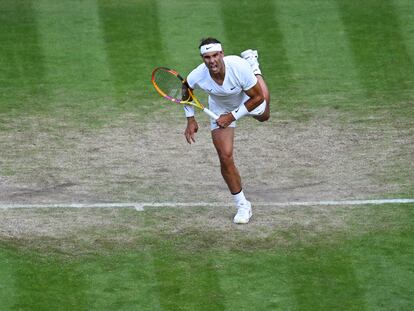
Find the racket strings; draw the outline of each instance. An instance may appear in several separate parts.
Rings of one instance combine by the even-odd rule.
[[[158,70],[155,74],[154,80],[160,89],[168,96],[175,99],[179,100],[183,100],[183,89],[183,85],[180,79],[175,75],[167,71],[163,70]]]

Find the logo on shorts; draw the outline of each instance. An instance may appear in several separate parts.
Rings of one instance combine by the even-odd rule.
[[[230,90],[234,90],[236,87],[235,86],[230,89]]]

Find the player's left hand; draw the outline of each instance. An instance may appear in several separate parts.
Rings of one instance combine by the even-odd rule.
[[[220,115],[219,119],[216,120],[217,125],[221,128],[225,128],[229,126],[235,120],[234,116],[230,113],[226,113],[228,114],[224,114]]]

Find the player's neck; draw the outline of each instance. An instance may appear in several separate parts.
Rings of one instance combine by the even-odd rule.
[[[223,68],[223,69],[216,73],[214,73],[210,71],[210,75],[211,77],[217,84],[222,85],[224,83],[225,75],[225,68]]]

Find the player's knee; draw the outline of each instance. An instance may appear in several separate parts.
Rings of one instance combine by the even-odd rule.
[[[233,154],[230,152],[220,152],[219,155],[219,157],[221,165],[226,167],[227,166],[233,165],[234,161]]]

